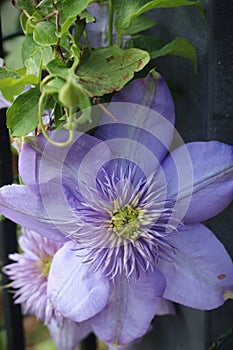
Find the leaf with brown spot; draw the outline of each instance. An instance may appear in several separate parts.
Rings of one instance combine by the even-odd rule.
[[[93,51],[89,57],[81,66],[78,72],[79,80],[80,83],[95,96],[101,96],[119,90],[128,82],[132,79],[135,73],[140,70],[149,62],[150,58],[148,52],[140,49],[132,48],[124,50],[115,45],[107,48],[101,48]]]

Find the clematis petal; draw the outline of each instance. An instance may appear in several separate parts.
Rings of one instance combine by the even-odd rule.
[[[7,108],[11,106],[12,104],[12,103],[5,99],[1,93],[0,94],[0,109]]]
[[[84,157],[94,148],[101,143],[99,140],[87,134],[75,132],[73,143],[69,146],[65,147],[58,147],[53,145],[46,140],[43,135],[32,138],[27,138],[21,149],[19,157],[19,171],[22,178],[26,184],[41,183],[49,181],[52,179],[65,176],[70,178],[74,181],[76,181],[79,167]],[[65,142],[68,138],[68,134],[66,130],[60,130],[49,133],[50,138],[57,142]],[[107,146],[102,143],[102,147],[101,149],[102,153],[107,152],[109,153]]]
[[[160,302],[159,307],[157,311],[157,315],[169,315],[167,314],[175,315],[176,313],[174,304],[170,301],[163,298],[162,298]]]
[[[206,220],[218,214],[229,205],[233,198],[233,146],[228,145],[217,141],[210,142],[196,142],[187,144],[176,149],[167,157],[162,166],[167,179],[168,195],[172,198],[176,197],[178,191],[177,211],[183,211],[185,223],[194,223]],[[189,153],[190,160],[184,159],[185,149]],[[179,180],[181,184],[178,189]]]
[[[59,350],[74,350],[80,341],[88,335],[91,331],[91,329],[88,323],[89,322],[76,323],[68,319],[63,319],[62,325],[59,325],[55,318],[52,318],[50,323],[47,326],[51,335],[52,338]]]
[[[145,78],[139,78],[133,81],[128,84],[121,90],[114,95],[111,101],[114,102],[127,102],[141,105],[149,108],[159,113],[165,117],[168,121],[174,125],[175,119],[175,109],[173,100],[169,89],[163,77],[156,71],[152,70]]]
[[[158,268],[164,273],[166,280],[166,288],[164,294],[164,298],[168,299],[187,306],[199,309],[207,310],[215,308],[223,304],[228,294],[233,288],[233,265],[230,257],[222,244],[207,227],[201,224],[193,224],[195,225],[185,226],[183,231],[170,236],[170,242],[175,248],[174,254],[171,262],[164,259],[159,260]]]
[[[42,232],[47,238],[63,242],[67,240],[65,236],[58,227],[64,227],[64,212],[61,218],[56,216],[52,221],[47,212],[43,204],[39,195],[40,191],[38,187],[34,187],[34,191],[31,191],[28,187],[21,185],[11,185],[0,188],[0,213],[10,219],[23,226],[36,231]],[[49,184],[45,187],[48,191],[45,191],[47,196],[56,196],[56,189]],[[70,215],[68,211],[66,215]],[[52,189],[55,190],[53,194]],[[45,202],[47,200],[44,198]],[[49,190],[52,192],[48,192]]]
[[[86,30],[88,37],[89,42],[92,48],[96,48],[103,47],[107,46],[108,42],[108,18],[109,12],[108,5],[105,3],[93,3],[88,7],[88,11],[95,17],[96,21],[95,23],[87,23],[86,28]],[[114,33],[115,35],[116,37],[116,33]]]
[[[138,279],[133,276],[129,280],[123,275],[117,275],[113,282],[111,282],[110,289],[110,295],[109,300],[105,308],[98,314],[89,321],[95,333],[100,339],[109,344],[116,345],[123,345],[144,335],[148,330],[150,323],[157,311],[165,286],[165,280],[163,275],[157,270],[143,274],[142,273]]]
[[[95,136],[107,142],[115,158],[121,158],[129,160],[140,166],[144,170],[147,175],[157,169],[167,153],[172,141],[173,135],[173,125],[170,121],[174,122],[174,105],[169,91],[162,77],[150,73],[145,79],[136,79],[114,96],[108,108],[108,109],[116,118],[115,122],[111,121],[108,116],[103,117],[101,124],[97,130]],[[154,87],[157,80],[157,88]]]
[[[61,313],[65,317],[77,322],[81,322],[86,320],[95,315],[103,309],[107,302],[109,295],[109,283],[107,279],[102,277],[98,272],[91,271],[90,266],[82,262],[82,259],[75,249],[78,247],[74,242],[67,242],[55,255],[52,262],[48,279],[48,297],[55,309]]]

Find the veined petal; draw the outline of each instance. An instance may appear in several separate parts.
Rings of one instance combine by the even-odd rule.
[[[182,232],[170,236],[170,242],[175,248],[174,255],[171,256],[173,261],[167,261],[163,259],[159,261],[158,268],[164,273],[166,280],[166,288],[164,294],[164,298],[168,299],[187,306],[199,309],[207,310],[216,308],[224,303],[228,291],[232,291],[233,287],[233,265],[230,257],[222,244],[208,228],[201,224],[193,224],[195,225],[185,226]]]
[[[63,177],[70,178],[75,182],[77,182],[77,176],[80,164],[85,156],[101,142],[101,141],[87,134],[75,132],[74,140],[71,145],[64,147],[58,147],[53,145],[46,140],[43,135],[32,138],[27,138],[21,149],[19,160],[19,171],[22,178],[26,184],[41,183],[47,182],[53,180],[54,178],[58,178],[62,179]],[[67,141],[68,137],[68,132],[65,130],[60,130],[49,133],[50,138],[55,141],[61,143]],[[107,146],[102,144],[101,152],[108,153]]]
[[[155,71],[151,71],[145,78],[136,79],[131,82],[113,96],[112,102],[128,102],[141,105],[149,108],[159,113],[165,117],[168,121],[174,125],[175,119],[175,109],[174,104],[171,93],[164,79],[159,73]]]
[[[63,319],[62,325],[59,325],[56,319],[52,318],[50,323],[47,326],[54,342],[58,348],[60,350],[74,350],[80,341],[88,335],[91,331],[90,325],[86,322],[76,323],[68,319]]]
[[[98,272],[91,271],[90,266],[83,263],[83,261],[76,249],[76,244],[72,242],[67,242],[55,255],[52,262],[48,278],[48,297],[55,309],[61,313],[65,317],[77,322],[81,322],[92,317],[102,310],[108,301],[109,293],[109,283],[107,279],[102,277]]]
[[[150,323],[157,311],[165,286],[165,280],[163,275],[157,269],[154,272],[142,273],[138,279],[133,276],[132,275],[129,281],[124,275],[117,275],[113,282],[111,282],[110,289],[110,295],[109,300],[105,308],[98,314],[89,321],[95,333],[100,339],[109,344],[116,345],[123,345],[144,335],[148,330]]]
[[[64,219],[65,213],[60,218],[56,216],[52,219],[48,214],[48,212],[44,206],[40,197],[40,190],[38,187],[34,187],[34,191],[31,191],[28,187],[21,185],[8,185],[10,186],[5,186],[0,189],[0,213],[10,219],[23,226],[38,232],[42,232],[47,238],[52,239],[63,242],[67,240],[63,232],[59,228],[59,226],[64,228],[64,221],[61,221]],[[50,196],[56,196],[56,190],[54,193],[45,191],[47,196],[44,200]],[[53,187],[48,184],[47,189],[51,191]]]
[[[116,121],[111,121],[109,116],[104,116],[98,129],[95,135],[102,140],[107,142],[115,158],[121,158],[129,160],[135,163],[141,167],[147,175],[157,169],[167,153],[172,141],[173,135],[174,107],[171,95],[167,86],[163,78],[156,73],[150,73],[146,78],[134,80],[113,97],[112,101],[107,109],[115,116]]]
[[[217,141],[209,142],[195,142],[187,144],[176,149],[166,158],[162,165],[167,180],[168,188],[168,196],[174,199],[177,195],[177,204],[176,208],[178,212],[183,210],[184,221],[187,223],[193,223],[206,220],[218,214],[229,205],[233,198],[233,146],[228,145]],[[185,161],[183,157],[186,149],[188,153],[191,161]]]

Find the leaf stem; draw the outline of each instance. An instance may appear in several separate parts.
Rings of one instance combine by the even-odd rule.
[[[113,7],[112,0],[108,0],[109,6],[109,16],[108,27],[109,25],[108,32],[108,45],[111,46],[112,46],[113,42]]]
[[[54,12],[50,13],[44,17],[36,20],[37,19],[33,19],[31,20],[35,23],[38,23],[46,20],[50,18],[56,14],[57,14],[57,11],[52,11]]]
[[[85,31],[84,29],[83,34],[85,38],[86,44],[90,53],[92,52],[91,45],[90,44],[86,30]]]
[[[57,6],[55,4],[53,0],[50,0],[53,7],[57,10]]]
[[[98,102],[97,101],[97,105],[112,119],[115,123],[117,120],[117,118],[109,111],[107,109],[104,105]],[[84,88],[85,92],[92,98],[96,97],[88,90]]]
[[[69,129],[69,137],[67,141],[63,143],[57,142],[51,139],[48,135],[44,126],[43,121],[43,103],[44,99],[46,96],[46,92],[42,92],[42,93],[40,97],[38,107],[39,119],[39,123],[41,131],[47,141],[53,145],[57,147],[65,147],[69,145],[73,142],[74,138],[74,131],[73,129]]]

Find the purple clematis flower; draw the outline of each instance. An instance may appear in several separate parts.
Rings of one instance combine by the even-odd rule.
[[[55,308],[65,317],[75,322],[89,321],[95,333],[106,343],[112,345],[124,345],[142,336],[148,331],[151,321],[161,307],[161,299],[168,309],[167,299],[190,307],[208,310],[222,305],[226,299],[233,297],[233,263],[222,244],[209,229],[199,223],[217,214],[229,205],[233,197],[233,147],[216,141],[184,144],[174,128],[174,105],[165,81],[157,73],[151,72],[146,78],[133,81],[115,95],[108,109],[118,118],[114,123],[105,115],[94,137],[87,134],[77,133],[73,144],[66,148],[57,148],[47,143],[42,136],[23,144],[20,156],[20,173],[25,184],[8,186],[0,188],[0,212],[20,224],[37,230],[47,237],[64,243],[55,255],[51,264],[48,285],[48,297]],[[49,135],[57,141],[65,141],[67,137],[66,131],[57,131]]]
[[[52,306],[47,296],[47,285],[49,277],[49,273],[50,267],[53,257],[62,246],[59,242],[49,240],[35,232],[26,229],[22,229],[22,234],[19,241],[20,245],[24,252],[21,254],[10,254],[9,258],[15,262],[4,267],[4,271],[13,282],[9,285],[16,290],[14,296],[16,304],[22,304],[23,313],[36,315],[37,319],[44,321],[47,325],[54,341],[60,350],[74,350],[79,341],[85,337],[91,330],[87,322],[78,324],[68,319],[62,317]]]

